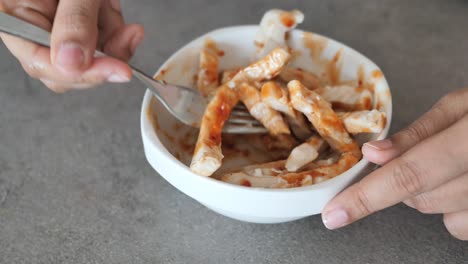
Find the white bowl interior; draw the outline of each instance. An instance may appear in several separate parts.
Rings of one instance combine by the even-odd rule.
[[[362,160],[350,170],[333,179],[316,185],[285,190],[265,190],[232,185],[194,174],[186,167],[190,162],[198,131],[179,122],[167,112],[163,106],[147,92],[143,101],[141,121],[142,125],[142,134],[146,155],[150,163],[161,175],[178,189],[211,208],[227,216],[243,220],[257,222],[281,222],[319,213],[323,205],[353,180],[367,172],[370,167],[366,160]],[[361,83],[374,91],[374,107],[387,113],[387,125],[382,133],[361,136],[357,139],[360,143],[386,137],[391,121],[392,106],[390,90],[383,74],[375,64],[356,51],[338,42],[316,34],[296,30],[290,34],[289,44],[297,55],[292,62],[292,66],[316,73],[332,83]],[[207,38],[212,38],[225,53],[220,62],[220,70],[246,66],[255,60],[256,47],[253,41],[258,26],[241,26],[221,29],[209,33],[189,43],[173,55],[159,70],[156,76],[168,82],[190,87],[194,87],[198,66],[199,52]],[[221,172],[249,164],[268,161],[278,158],[277,154],[264,150],[243,137],[237,136],[230,139],[236,145],[231,148],[223,148],[224,158]]]

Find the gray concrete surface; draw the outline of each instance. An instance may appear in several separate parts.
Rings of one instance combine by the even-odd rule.
[[[173,188],[155,173],[146,162],[142,148],[139,129],[139,113],[143,90],[136,84],[101,87],[97,89],[60,95],[51,93],[36,81],[29,79],[4,48],[0,48],[0,210],[0,263],[468,263],[468,244],[454,239],[446,232],[440,215],[423,215],[405,206],[395,206],[339,231],[327,231],[318,216],[291,223],[276,225],[258,225],[239,222],[215,214]],[[298,0],[280,1],[212,1],[126,0],[123,4],[127,20],[146,25],[147,38],[133,61],[148,72],[152,72],[175,50],[191,39],[209,30],[228,25],[257,23],[265,10],[273,7],[302,9],[307,16],[302,28],[328,35],[361,51],[382,67],[393,90],[394,112],[393,132],[402,128],[426,110],[443,94],[468,84],[468,1],[351,1],[347,0],[325,1]]]

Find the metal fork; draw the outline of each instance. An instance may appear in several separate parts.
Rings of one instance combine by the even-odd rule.
[[[167,83],[163,81],[157,81],[135,67],[129,64],[132,70],[133,76],[143,83],[152,93],[166,108],[170,113],[183,123],[195,127],[200,127],[200,123],[208,101],[196,90],[182,86]],[[0,11],[0,31],[12,35],[22,38],[50,48],[50,33],[34,25],[4,13]],[[230,133],[244,134],[257,133],[263,133],[267,130],[248,113],[247,109],[241,105],[237,105],[232,112],[230,117],[224,128],[223,132]],[[95,51],[95,57],[109,56],[99,51]]]

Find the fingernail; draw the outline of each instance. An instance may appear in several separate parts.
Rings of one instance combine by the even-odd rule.
[[[367,146],[377,150],[383,150],[390,149],[392,146],[393,145],[391,140],[389,139],[384,139],[384,140],[369,142],[364,144],[364,146]]]
[[[335,209],[331,211],[322,216],[322,219],[325,226],[329,229],[336,229],[342,227],[347,224],[348,220],[349,222],[349,217],[346,211],[342,209]]]
[[[132,40],[130,45],[131,53],[134,54],[137,48],[141,43],[143,40],[144,36],[141,34],[137,34]]]
[[[84,61],[84,53],[82,49],[78,44],[71,42],[65,42],[60,45],[57,55],[56,61],[57,65],[64,69],[65,70],[75,70],[80,68]]]
[[[111,74],[107,79],[108,82],[115,83],[125,83],[130,81],[131,80],[127,77],[122,75],[116,74]]]
[[[116,11],[121,12],[121,9],[120,0],[110,0],[111,7],[116,10]]]

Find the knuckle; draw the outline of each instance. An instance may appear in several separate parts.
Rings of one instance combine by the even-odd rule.
[[[451,235],[457,239],[466,241],[467,239],[468,241],[468,229],[462,230],[464,229],[457,225],[457,221],[453,221],[451,215],[444,214],[443,221],[445,226],[447,230]]]
[[[392,177],[389,177],[389,185],[394,191],[399,192],[404,191],[407,195],[414,196],[418,195],[424,188],[424,173],[418,164],[412,161],[400,158],[397,165],[393,170]]]
[[[430,136],[430,132],[431,130],[428,123],[418,120],[404,130],[404,134],[412,140],[415,141],[419,141]]]
[[[461,89],[453,91],[447,94],[434,104],[433,109],[437,110],[443,113],[448,113],[452,112],[461,113],[465,113],[468,108],[466,101],[468,98],[468,88],[464,88],[466,89]],[[458,111],[453,111],[454,107]]]
[[[84,5],[76,5],[71,11],[64,14],[58,14],[56,18],[56,23],[62,24],[66,27],[70,27],[74,30],[81,30],[92,23],[93,22],[92,11],[90,8]]]
[[[409,199],[408,198],[408,203],[414,208],[420,212],[426,214],[431,214],[436,213],[436,207],[434,201],[433,201],[424,194],[421,194],[417,196]]]
[[[362,185],[362,181],[356,185],[356,190],[355,192],[357,200],[357,208],[362,215],[366,215],[371,214],[374,210],[371,202],[365,189]]]
[[[27,74],[32,77],[38,79],[42,77],[47,69],[46,63],[41,60],[39,55],[40,47],[41,46],[36,46],[30,54],[25,54],[25,56],[19,56],[21,65]]]
[[[456,101],[458,96],[459,96],[457,91],[453,92],[451,92],[442,97],[435,105],[440,107],[445,106],[447,106],[453,103],[455,99]]]

